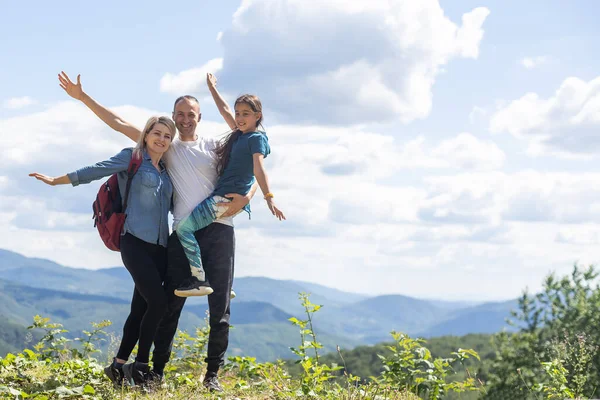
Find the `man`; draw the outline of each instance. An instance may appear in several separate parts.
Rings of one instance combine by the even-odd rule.
[[[227,196],[233,199],[226,214],[220,219],[205,228],[194,233],[202,250],[202,257],[206,275],[214,291],[208,298],[210,331],[207,349],[207,371],[202,385],[212,391],[222,391],[217,376],[219,368],[223,365],[229,337],[230,299],[234,269],[234,251],[235,243],[233,223],[231,216],[248,204],[257,188],[255,184],[247,196],[232,194]],[[181,96],[174,102],[173,118],[179,133],[178,139],[174,140],[164,157],[170,177],[175,189],[173,214],[174,218],[174,226],[191,212],[195,206],[211,195],[217,180],[214,151],[217,142],[213,139],[199,137],[196,133],[197,126],[201,119],[200,107],[197,99],[192,96]],[[169,300],[168,309],[160,324],[155,337],[153,357],[153,372],[161,378],[171,353],[173,340],[185,299],[174,295],[174,289],[191,275],[189,264],[177,235],[174,231],[168,239],[168,265],[164,285]],[[75,85],[65,73],[61,72],[59,79],[61,86],[72,97],[82,102],[110,127],[137,142],[141,131],[95,101],[90,96],[83,92],[79,75]]]

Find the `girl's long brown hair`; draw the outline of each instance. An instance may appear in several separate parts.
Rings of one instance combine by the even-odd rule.
[[[231,132],[223,139],[219,143],[215,151],[217,156],[217,171],[218,175],[221,175],[229,163],[230,155],[233,145],[242,134],[241,130],[237,129]],[[234,106],[241,103],[246,104],[255,112],[262,112],[262,105],[259,98],[255,95],[245,94],[236,99]],[[261,117],[258,119],[256,124],[257,128],[260,126],[263,118],[261,113]]]

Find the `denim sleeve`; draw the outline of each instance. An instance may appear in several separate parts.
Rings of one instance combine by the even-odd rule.
[[[262,154],[266,158],[270,153],[270,147],[267,140],[266,136],[262,134],[252,135],[248,140],[249,145],[251,154],[255,154],[258,153]]]
[[[108,160],[97,163],[93,165],[84,167],[68,174],[67,174],[73,186],[76,186],[80,184],[86,184],[110,175],[127,170],[132,156],[132,149],[127,148],[122,151]]]

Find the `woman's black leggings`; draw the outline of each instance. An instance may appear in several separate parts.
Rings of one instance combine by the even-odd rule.
[[[167,308],[167,297],[162,284],[165,277],[167,262],[167,249],[162,246],[145,242],[128,233],[121,238],[121,254],[123,262],[133,279],[135,286],[130,313],[124,325],[122,339],[117,358],[127,360],[139,339],[136,361],[148,363],[150,351],[158,325]]]

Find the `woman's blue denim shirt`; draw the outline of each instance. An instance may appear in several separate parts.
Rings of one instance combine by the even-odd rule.
[[[125,221],[123,234],[129,233],[146,242],[160,245],[166,248],[169,234],[168,215],[172,202],[173,186],[161,160],[159,164],[161,168],[160,172],[154,167],[148,154],[144,152],[141,165],[132,180],[126,212],[127,217]],[[77,170],[77,171],[67,174],[73,186],[87,183],[118,173],[118,180],[121,196],[124,201],[127,181],[127,169],[132,156],[132,148],[126,148],[116,155],[107,160]]]

